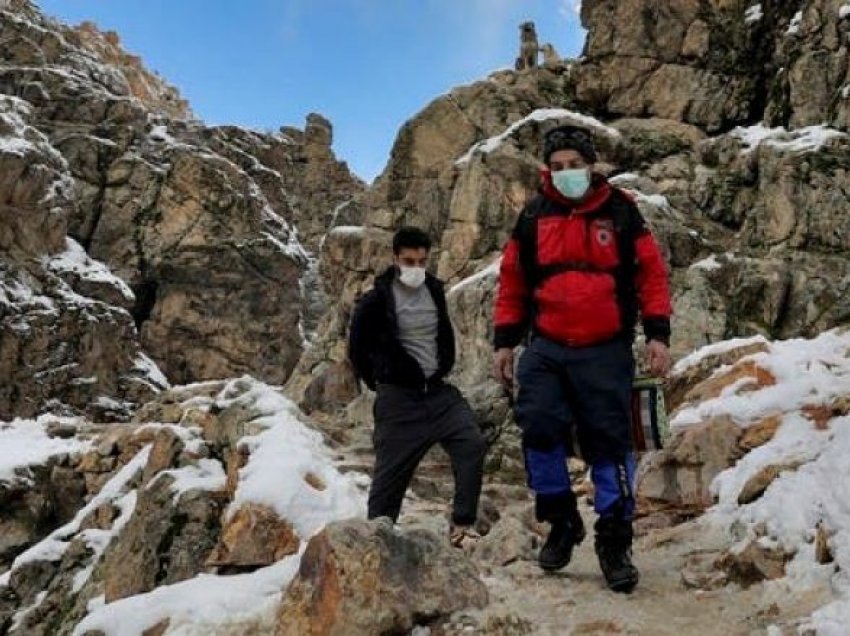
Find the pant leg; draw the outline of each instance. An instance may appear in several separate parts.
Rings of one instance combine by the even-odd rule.
[[[625,457],[597,459],[591,466],[591,476],[594,486],[594,509],[602,517],[609,516],[624,520],[631,520],[634,516],[635,503],[634,492],[636,461],[634,453],[628,453]]]
[[[617,340],[612,342],[590,347],[565,349],[567,378],[571,391],[571,405],[574,412],[579,441],[584,459],[591,465],[598,459],[621,458],[634,451],[631,432],[631,397],[634,372],[634,361],[630,345],[627,341]]]
[[[375,465],[368,500],[368,519],[385,516],[397,521],[403,499],[416,468],[433,443],[430,434],[427,413],[415,392],[396,387],[380,387],[374,409],[375,425],[373,439],[375,454]]]
[[[435,409],[433,421],[438,441],[447,453],[451,462],[455,486],[452,521],[459,525],[471,525],[476,521],[482,484],[484,460],[487,448],[487,444],[477,425],[473,412],[458,390],[452,386],[444,386],[433,400]]]
[[[631,430],[631,400],[634,362],[629,342],[616,341],[593,347],[569,350],[568,376],[577,423],[578,435],[584,457],[591,466],[591,477],[595,487],[595,508],[597,513],[631,519],[634,509],[635,460]]]
[[[568,403],[563,381],[564,369],[557,346],[542,338],[535,338],[520,358],[517,371],[519,390],[515,408],[516,421],[522,430],[523,448],[528,484],[536,496],[536,517],[542,521],[551,521],[565,516],[571,507],[569,475],[566,466],[567,447],[572,416]]]

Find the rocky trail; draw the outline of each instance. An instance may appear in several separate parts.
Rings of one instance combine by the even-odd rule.
[[[490,511],[498,510],[499,522],[468,554],[478,567],[491,597],[486,609],[457,612],[443,625],[413,631],[416,636],[474,634],[537,634],[544,636],[595,634],[618,634],[640,636],[678,636],[685,635],[738,636],[797,633],[796,626],[833,597],[828,584],[803,594],[787,587],[760,583],[744,589],[739,585],[702,589],[694,582],[711,580],[711,563],[728,549],[729,540],[723,525],[700,519],[671,528],[646,530],[635,542],[634,560],[641,573],[641,582],[632,595],[615,594],[606,588],[593,548],[592,525],[595,515],[588,501],[579,506],[589,532],[584,542],[576,548],[570,565],[561,573],[543,573],[536,564],[536,552],[545,537],[546,526],[532,522],[533,507],[523,488],[491,485],[485,489]],[[426,529],[438,535],[446,535],[448,509],[444,500],[412,497],[405,505],[399,525],[400,530]],[[433,465],[426,472],[450,469],[447,465]],[[512,502],[502,506],[493,506],[493,501]]]

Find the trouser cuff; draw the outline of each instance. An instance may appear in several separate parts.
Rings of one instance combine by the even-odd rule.
[[[535,501],[535,514],[538,521],[547,521],[549,522],[567,520],[571,519],[573,514],[577,511],[577,501],[574,493],[570,489],[560,493],[550,494],[537,494]]]

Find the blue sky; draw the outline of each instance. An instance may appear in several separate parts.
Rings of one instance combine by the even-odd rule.
[[[126,49],[142,56],[148,66],[177,86],[203,120],[210,124],[233,124],[274,131],[282,125],[303,126],[307,112],[320,112],[334,123],[334,150],[360,176],[370,182],[383,168],[399,126],[434,99],[454,86],[479,79],[498,67],[512,66],[518,47],[518,24],[526,19],[535,20],[540,42],[551,42],[563,56],[578,56],[584,40],[573,0],[36,0],[45,12],[73,24],[89,18],[102,28],[117,30]]]

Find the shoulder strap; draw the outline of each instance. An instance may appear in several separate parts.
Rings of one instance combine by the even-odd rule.
[[[637,269],[636,239],[645,229],[644,222],[634,202],[627,195],[617,188],[613,188],[611,198],[608,205],[608,211],[612,218],[616,233],[619,264],[615,275],[616,291],[623,321],[624,332],[633,338],[638,312],[638,297],[636,281]]]
[[[538,220],[542,202],[537,197],[526,205],[521,214],[517,224],[515,237],[518,242],[520,264],[531,288],[537,287],[540,277],[537,254]]]
[[[609,204],[609,211],[611,215],[617,240],[618,258],[625,277],[633,280],[636,273],[637,257],[635,244],[639,228],[635,225],[639,217],[635,212],[635,204],[619,188],[613,188]]]

